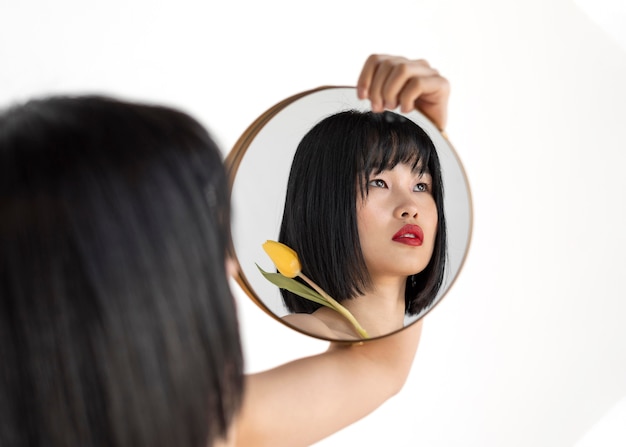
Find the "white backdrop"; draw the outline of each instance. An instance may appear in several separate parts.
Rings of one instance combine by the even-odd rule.
[[[571,0],[480,0],[317,2],[235,1],[230,2],[119,0],[103,2],[69,1],[0,0],[0,102],[4,104],[33,95],[61,92],[96,92],[178,106],[198,117],[210,129],[226,153],[254,118],[282,98],[319,85],[353,85],[368,53],[379,52],[426,58],[452,82],[448,133],[467,170],[474,197],[474,236],[465,268],[449,295],[426,319],[423,336],[411,376],[403,391],[367,418],[317,444],[321,447],[356,445],[516,447],[612,445],[593,440],[612,430],[613,446],[626,444],[626,301],[622,279],[626,268],[626,154],[626,41],[605,30]],[[325,348],[326,344],[283,328],[237,291],[248,371],[257,371]],[[626,11],[608,16],[624,30]]]

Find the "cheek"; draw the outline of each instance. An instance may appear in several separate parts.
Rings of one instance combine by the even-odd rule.
[[[371,231],[371,224],[366,213],[358,213],[357,216],[357,224],[358,236],[362,249],[365,244],[366,246],[369,239],[367,236]]]
[[[376,215],[370,203],[368,207],[364,204],[357,204],[356,215],[357,222],[357,226],[359,231],[359,235],[368,230],[372,225],[373,219]]]
[[[434,241],[437,235],[438,225],[438,216],[437,207],[434,200],[425,207],[423,226],[427,227],[432,236],[430,239],[434,247]],[[426,230],[426,228],[423,229]]]
[[[430,198],[427,202],[422,204],[422,216],[425,224],[427,224],[432,228],[436,230],[438,222],[438,215],[437,206],[434,199]]]
[[[370,207],[365,207],[357,211],[357,224],[358,236],[362,252],[367,252],[376,251],[376,244],[380,242],[380,235],[384,233],[384,229],[380,227],[381,224],[378,219],[380,215]]]

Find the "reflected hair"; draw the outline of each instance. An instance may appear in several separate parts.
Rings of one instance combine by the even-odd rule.
[[[243,386],[243,363],[236,314],[225,271],[225,254],[230,235],[228,190],[220,152],[205,129],[187,114],[164,107],[136,104],[99,96],[59,97],[36,99],[0,112],[0,346],[0,446],[207,446],[225,435],[240,405]]]
[[[443,282],[446,259],[446,228],[443,204],[443,188],[440,163],[433,142],[423,129],[409,119],[390,111],[379,113],[348,110],[327,117],[314,126],[301,140],[293,160],[288,183],[279,240],[292,248],[299,254],[303,271],[340,303],[365,293],[371,283],[360,245],[357,222],[357,199],[367,197],[369,176],[390,169],[401,163],[409,164],[415,172],[429,172],[432,177],[432,192],[438,215],[437,233],[432,257],[424,270],[407,278],[405,297],[405,314],[416,315],[432,303]],[[281,289],[284,303],[290,312],[313,313],[320,305]]]

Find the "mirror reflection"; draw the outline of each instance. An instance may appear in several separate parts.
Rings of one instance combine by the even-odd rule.
[[[304,333],[328,340],[359,340],[387,335],[421,318],[439,302],[456,278],[464,260],[471,234],[471,201],[466,177],[456,153],[436,128],[419,112],[404,114],[393,112],[371,113],[368,101],[358,101],[355,88],[329,87],[296,95],[276,105],[259,118],[243,135],[227,159],[232,182],[234,209],[234,252],[240,266],[240,283],[254,301],[277,319]],[[322,299],[329,296],[330,304],[279,288],[261,274],[256,265],[273,274],[277,269],[262,248],[267,239],[279,241],[296,251],[303,274],[293,279],[302,284],[321,288]]]

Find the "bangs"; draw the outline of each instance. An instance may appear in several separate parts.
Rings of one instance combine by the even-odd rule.
[[[372,174],[378,174],[383,171],[392,169],[399,164],[406,164],[410,166],[412,171],[419,174],[430,173],[431,155],[435,149],[433,143],[424,131],[412,121],[400,115],[390,112],[385,112],[381,114],[372,114],[376,125],[372,126],[366,137],[357,161],[358,171],[358,179],[362,196],[366,194],[368,178]]]

